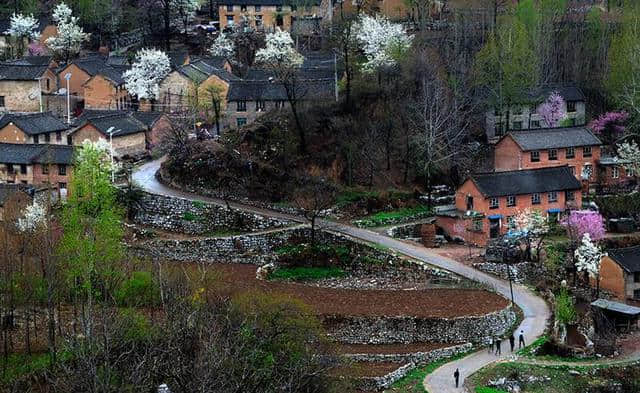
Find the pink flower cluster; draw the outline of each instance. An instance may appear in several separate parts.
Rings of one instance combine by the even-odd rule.
[[[606,132],[615,135],[623,134],[626,129],[624,123],[628,120],[629,116],[628,112],[622,111],[616,111],[614,112],[607,112],[601,115],[589,123],[588,127],[595,132],[601,134]]]
[[[605,230],[603,218],[598,212],[587,210],[576,210],[570,212],[570,214],[561,220],[560,224],[566,228],[569,238],[575,241],[579,241],[585,233],[589,233],[591,240],[596,241],[605,237]]]

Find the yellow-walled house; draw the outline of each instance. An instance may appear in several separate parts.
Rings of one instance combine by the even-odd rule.
[[[290,30],[296,18],[311,19],[319,19],[326,22],[331,21],[333,15],[330,0],[316,0],[308,2],[308,5],[292,5],[282,0],[223,0],[218,2],[220,27],[222,29],[233,27],[238,25],[246,20],[250,26],[259,30],[272,31],[277,28],[288,31]]]

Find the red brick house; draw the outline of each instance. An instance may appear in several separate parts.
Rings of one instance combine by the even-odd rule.
[[[539,210],[551,218],[557,219],[558,215],[568,209],[581,206],[581,185],[567,166],[474,174],[456,190],[455,208],[437,213],[437,226],[450,236],[463,238],[467,241],[480,245],[485,245],[488,239],[498,237],[506,232],[518,212],[528,208]]]
[[[502,137],[495,147],[494,154],[495,171],[504,171],[561,166],[568,166],[571,171],[578,179],[587,181],[594,184],[597,180],[596,171],[596,166],[600,158],[601,152],[600,146],[602,142],[588,129],[584,127],[572,127],[570,128],[560,128],[513,131]]]
[[[614,294],[618,299],[622,300],[631,299],[640,300],[640,245],[631,247],[607,250],[608,255],[602,258],[600,268],[600,288],[604,289]]]
[[[0,143],[0,183],[19,184],[48,185],[55,187],[61,190],[66,190],[72,172],[73,156],[73,147],[65,145],[45,144],[28,144]]]

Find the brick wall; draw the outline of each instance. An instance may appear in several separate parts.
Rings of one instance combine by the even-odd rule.
[[[69,90],[71,94],[83,96],[84,92],[84,83],[88,81],[91,76],[84,71],[75,64],[71,64],[63,69],[58,73],[60,82],[60,87],[66,89],[67,85],[67,81],[63,78],[67,73],[71,73],[71,77],[69,81]]]
[[[88,80],[84,85],[83,89],[84,93],[85,107],[89,109],[121,109],[129,106],[130,100],[129,94],[125,88],[116,86],[102,75],[96,75]]]
[[[147,147],[149,150],[153,150],[155,146],[161,143],[162,140],[165,136],[173,127],[171,122],[167,116],[163,115],[154,123],[150,131],[148,131],[146,137]]]
[[[143,153],[146,151],[146,137],[144,132],[137,133],[113,138],[113,148],[117,156],[127,155],[135,155]],[[109,141],[108,137],[103,134],[90,124],[85,125],[73,133],[73,145],[82,145],[83,141],[88,139],[93,142],[103,139]]]
[[[7,111],[24,112],[40,112],[40,92],[39,81],[9,81],[5,80],[0,82],[0,96],[4,96],[5,103],[5,107],[0,108]]]
[[[625,299],[625,275],[621,267],[609,257],[607,256],[602,259],[600,269],[600,286],[601,288],[610,292],[615,295],[618,299],[623,300]]]
[[[50,184],[56,187],[58,187],[60,183],[64,183],[68,185],[71,179],[72,169],[72,165],[66,165],[66,175],[60,175],[59,168],[60,165],[54,164],[49,165],[49,169],[48,174],[43,173],[43,169],[44,165],[38,164],[33,165],[33,184],[37,184],[39,185],[46,184]]]
[[[8,124],[0,130],[0,142],[5,143],[18,143],[23,144],[27,142],[28,136],[19,128],[12,124]]]
[[[292,11],[290,6],[284,5],[279,13],[276,6],[261,6],[260,11],[256,11],[254,5],[248,5],[244,11],[242,9],[240,5],[233,6],[232,11],[229,12],[226,5],[219,5],[219,14],[220,28],[223,29],[228,26],[227,15],[233,15],[234,24],[237,25],[242,22],[242,15],[246,15],[250,21],[251,25],[255,26],[254,20],[257,15],[262,16],[262,26],[266,29],[272,29],[279,27],[283,30],[290,30],[291,26],[292,17],[298,17],[309,16],[314,14],[320,16],[324,15],[320,7],[314,5],[308,11],[304,5],[299,5],[296,11]],[[277,25],[277,15],[281,15],[282,21],[282,26]]]

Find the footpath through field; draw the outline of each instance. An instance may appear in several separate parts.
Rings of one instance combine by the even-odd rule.
[[[508,282],[474,269],[454,260],[437,254],[421,246],[395,239],[379,233],[345,224],[323,220],[320,224],[323,229],[345,234],[363,241],[374,243],[428,264],[444,269],[489,286],[509,300],[511,296]],[[508,341],[502,343],[503,356],[499,357],[488,354],[487,350],[480,350],[460,360],[444,365],[428,376],[424,382],[425,388],[431,393],[445,393],[462,392],[464,388],[455,389],[453,382],[453,374],[456,368],[460,369],[460,386],[463,386],[464,378],[485,366],[499,359],[510,357]],[[513,289],[515,303],[523,310],[524,318],[517,331],[523,330],[528,344],[543,334],[551,313],[545,302],[526,287],[514,284]],[[170,196],[224,205],[224,201],[174,189],[166,186],[157,181],[155,175],[163,159],[159,159],[147,163],[137,168],[133,173],[133,181],[148,192],[166,196]],[[304,222],[302,218],[278,212],[237,203],[229,203],[232,207],[246,211],[273,217],[285,218],[293,221]]]

